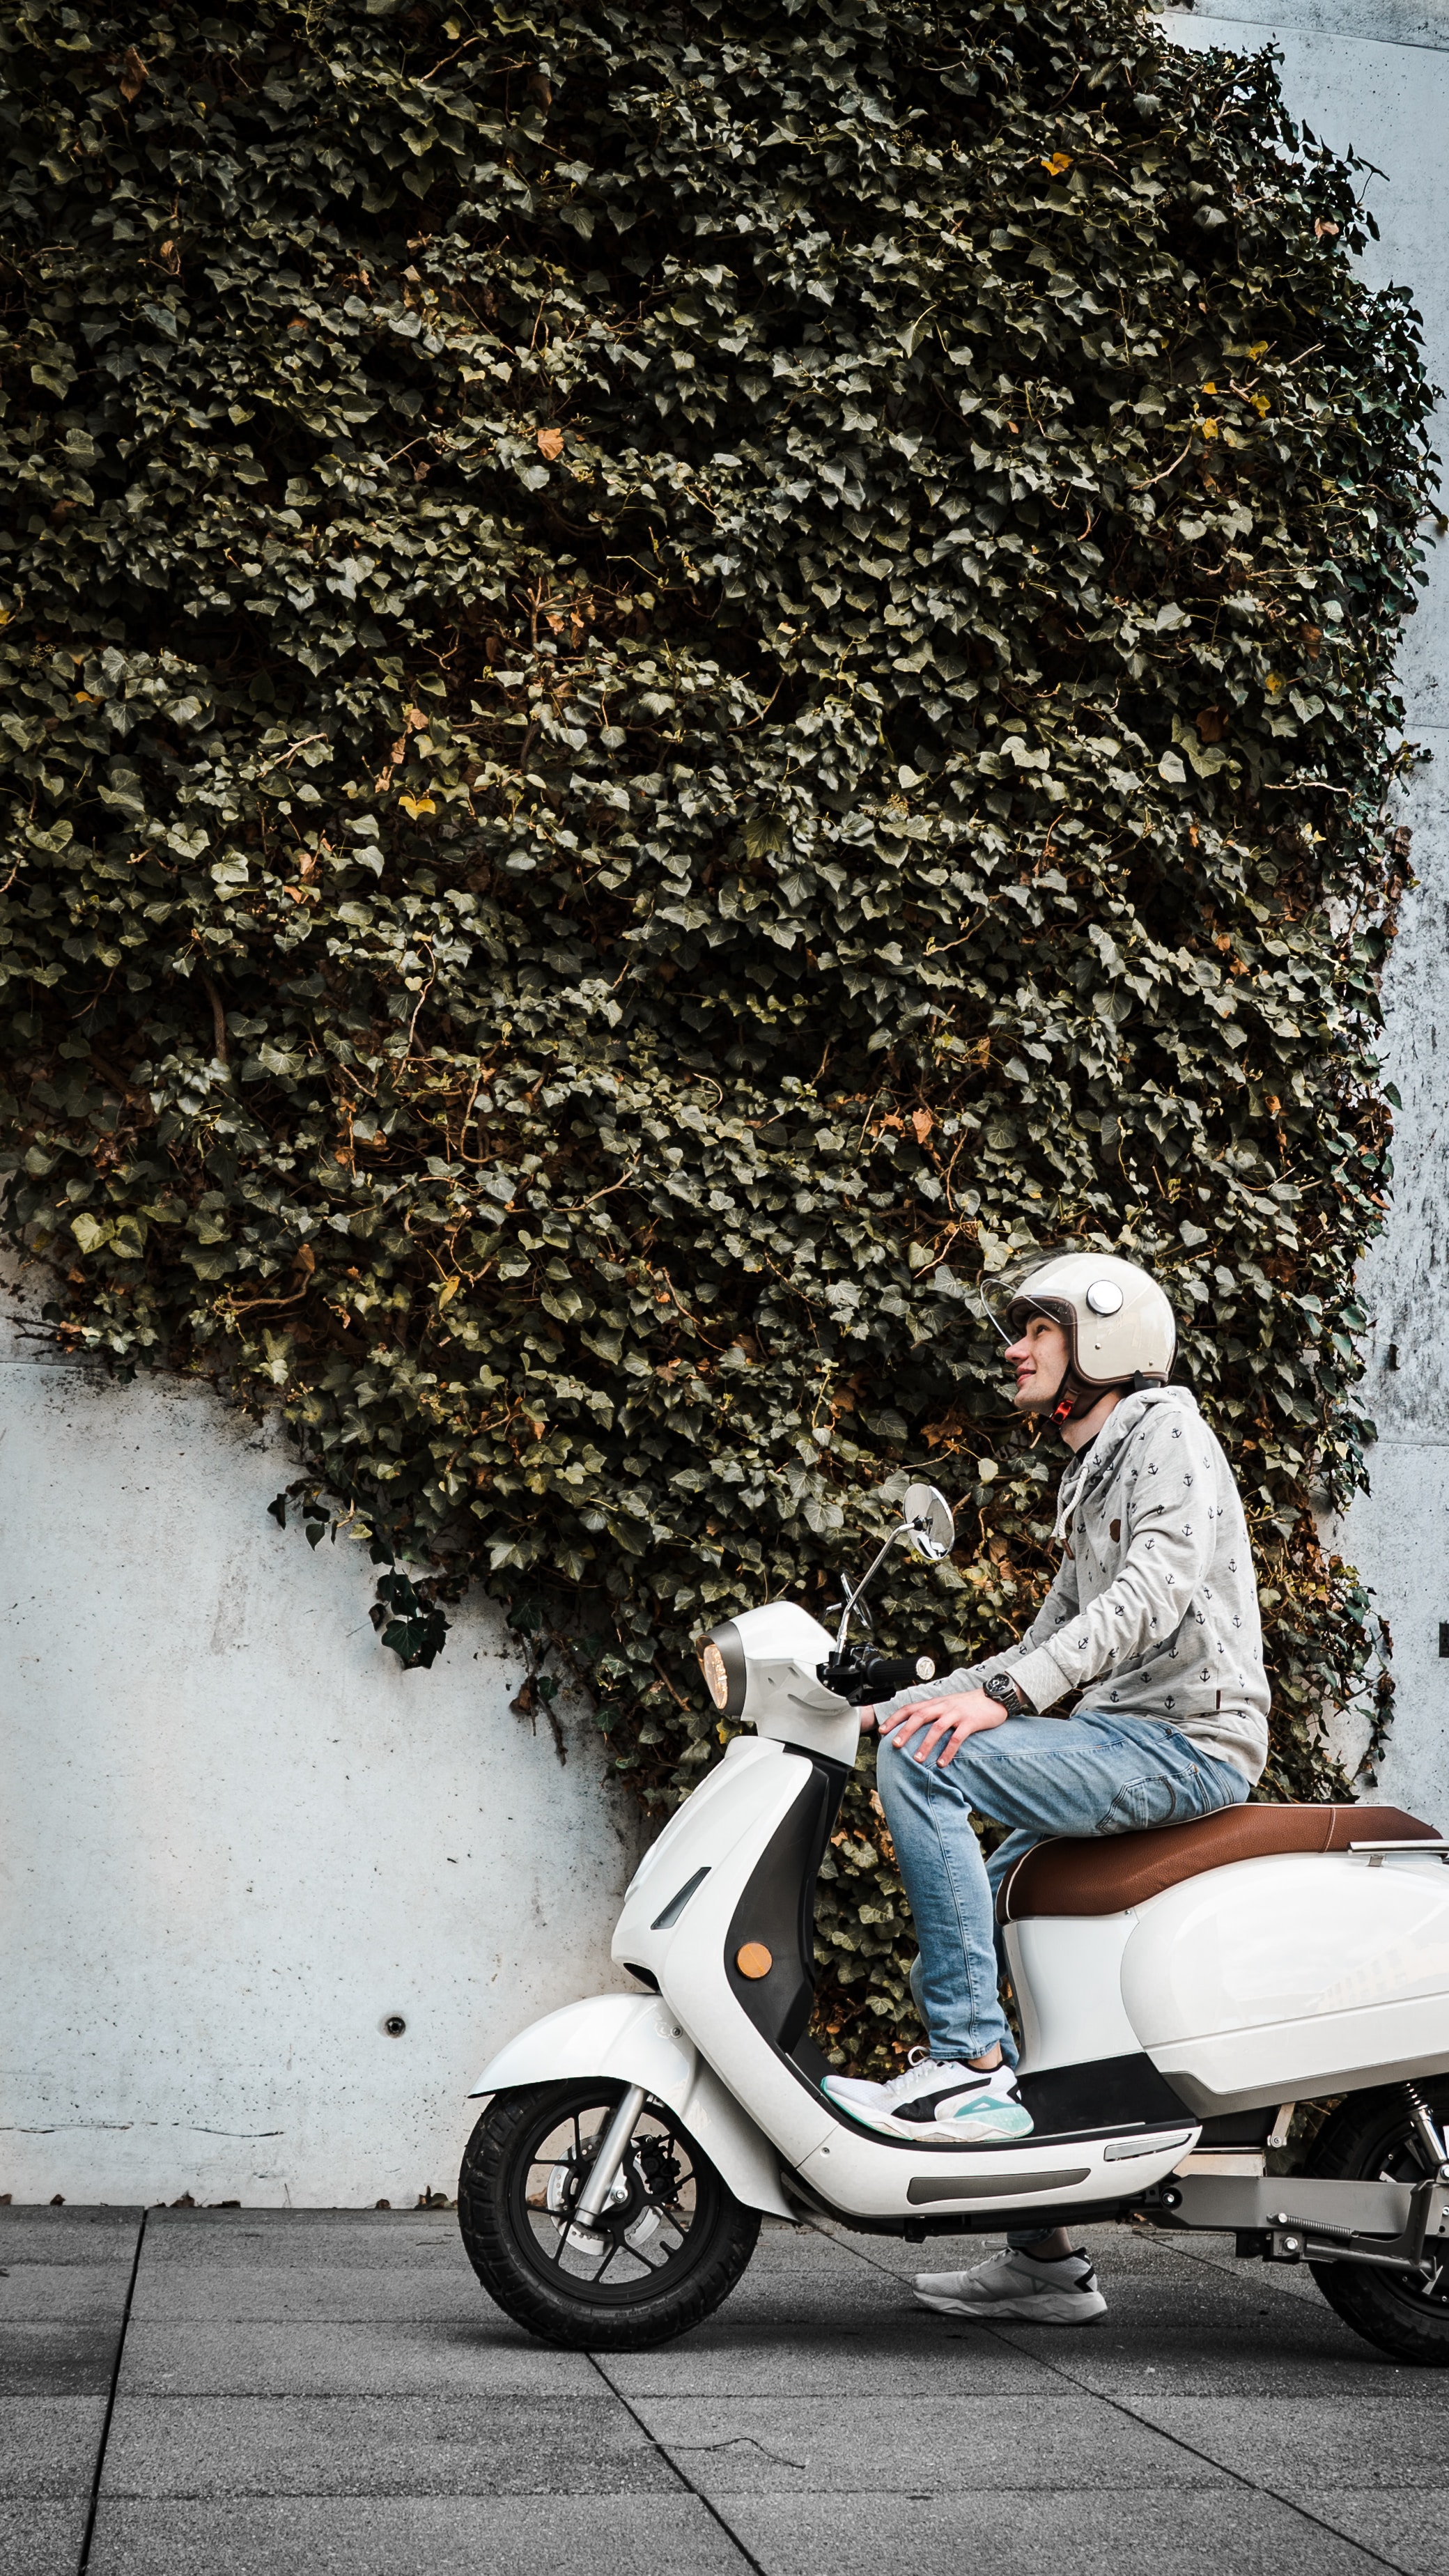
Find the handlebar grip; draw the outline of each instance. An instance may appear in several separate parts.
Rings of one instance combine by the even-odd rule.
[[[863,1672],[862,1679],[876,1696],[888,1697],[917,1683],[924,1685],[935,1677],[936,1667],[932,1658],[923,1654],[918,1656],[872,1657]]]

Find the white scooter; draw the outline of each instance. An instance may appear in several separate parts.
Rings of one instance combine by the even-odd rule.
[[[1234,2233],[1238,2254],[1309,2265],[1329,2302],[1357,2331],[1404,2362],[1449,2364],[1449,1842],[1396,1809],[1246,1806],[1207,1819],[1103,1840],[1046,1840],[1017,1865],[997,1904],[1024,2043],[1018,2085],[1036,2125],[1027,2139],[978,2147],[891,2140],[861,2125],[820,2091],[827,2064],[807,2034],[814,1986],[814,1883],[859,1741],[858,1708],[934,1671],[926,1658],[889,1661],[848,1640],[867,1586],[895,1543],[934,1559],[954,1544],[950,1507],[929,1485],[915,1485],[859,1589],[846,1595],[836,1637],[789,1601],[749,1610],[716,1628],[702,1646],[703,1678],[720,1716],[746,1726],[666,1825],[629,1885],[611,1952],[646,1991],[600,1995],[549,2015],[502,2048],[473,2089],[490,2097],[464,2156],[457,2203],[465,2248],[492,2298],[533,2333],[556,2345],[624,2350],[662,2343],[706,2318],[746,2269],[764,2215],[908,2237],[1119,2220]],[[1294,2103],[1335,2098],[1303,2173],[1269,2176],[1266,2151],[1284,2145]]]

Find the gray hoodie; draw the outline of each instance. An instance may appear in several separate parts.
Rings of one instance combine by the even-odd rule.
[[[1265,1766],[1270,1697],[1263,1662],[1259,1608],[1244,1512],[1228,1462],[1189,1390],[1169,1385],[1125,1397],[1092,1443],[1069,1463],[1060,1486],[1055,1536],[1065,1541],[1065,1554],[1043,1604],[1020,1643],[932,1687],[944,1693],[977,1687],[988,1672],[1009,1671],[1037,1711],[1046,1711],[1071,1692],[1093,1711],[1164,1722],[1255,1782]],[[918,1683],[881,1709],[880,1717],[925,1694]]]

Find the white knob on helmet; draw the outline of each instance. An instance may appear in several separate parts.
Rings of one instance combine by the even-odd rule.
[[[1065,1327],[1069,1346],[1069,1370],[1084,1390],[1118,1387],[1138,1378],[1165,1383],[1172,1367],[1176,1340],[1174,1315],[1164,1291],[1144,1269],[1119,1257],[1091,1252],[1074,1252],[1055,1256],[1027,1275],[1013,1291],[1008,1309],[1009,1320],[1019,1331],[1033,1313],[1046,1313]]]

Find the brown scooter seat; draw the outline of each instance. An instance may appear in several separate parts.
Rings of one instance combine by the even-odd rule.
[[[1245,1804],[1185,1823],[1100,1838],[1057,1838],[1041,1842],[1019,1860],[998,1890],[997,1915],[1002,1923],[1034,1916],[1094,1916],[1124,1911],[1188,1878],[1233,1862],[1268,1854],[1346,1851],[1351,1843],[1438,1840],[1437,1829],[1394,1807]]]

